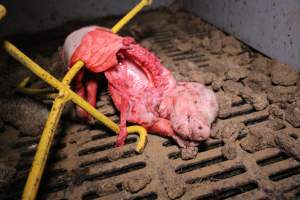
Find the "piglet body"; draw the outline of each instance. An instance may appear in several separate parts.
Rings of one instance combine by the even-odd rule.
[[[215,94],[204,86],[198,83],[192,82],[176,82],[170,71],[163,66],[155,55],[139,45],[131,37],[121,37],[104,28],[95,26],[91,26],[77,30],[69,35],[66,40],[63,49],[65,62],[69,67],[78,60],[82,60],[85,64],[86,70],[90,73],[98,73],[103,72],[108,80],[109,90],[115,105],[121,114],[120,121],[120,133],[117,140],[117,146],[123,145],[127,135],[126,130],[126,121],[136,123],[143,126],[150,132],[164,136],[173,138],[181,147],[186,147],[195,146],[209,137],[211,124],[217,115],[218,105]],[[75,77],[74,90],[81,96],[86,99],[95,107],[96,102],[97,84],[96,80],[92,78],[87,80],[84,85],[82,81],[84,69]],[[79,116],[87,119],[88,115],[78,107]]]

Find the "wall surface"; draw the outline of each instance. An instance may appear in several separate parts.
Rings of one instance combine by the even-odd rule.
[[[83,1],[79,0],[28,0],[24,1],[16,0],[2,0],[1,3],[6,6],[8,12],[6,17],[0,24],[1,34],[9,34],[23,32],[35,32],[50,29],[63,24],[66,22],[73,20],[88,20],[110,15],[120,15],[126,13],[141,0],[87,0]],[[154,0],[153,4],[150,9],[162,6],[169,5],[173,0]]]
[[[218,0],[184,0],[184,5],[185,9],[199,16],[203,19],[213,24],[238,38],[254,48],[271,57],[276,58],[281,61],[290,64],[299,70],[300,70],[300,0]]]

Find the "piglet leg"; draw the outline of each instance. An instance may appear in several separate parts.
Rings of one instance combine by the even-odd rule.
[[[74,91],[81,97],[85,100],[87,100],[94,108],[96,105],[96,100],[98,85],[97,80],[93,77],[91,75],[87,81],[85,87],[83,83],[84,70],[82,70],[78,72],[74,79]],[[84,110],[81,107],[77,106],[76,107],[77,113],[80,118],[86,120],[92,120],[92,117]],[[86,91],[85,89],[86,87]]]
[[[148,131],[161,136],[166,137],[172,138],[180,147],[185,148],[187,147],[189,142],[182,139],[176,135],[173,129],[170,121],[166,119],[162,118],[159,118],[158,121],[157,121],[150,127],[146,125],[147,126],[143,126],[146,127]]]
[[[118,137],[117,136],[116,146],[123,146],[127,137],[126,123],[127,113],[129,104],[128,100],[124,97],[121,97],[120,117],[120,131]]]
[[[85,99],[85,88],[82,81],[83,81],[84,71],[85,70],[80,70],[76,76],[75,75],[74,82],[74,86],[73,84],[74,90],[78,95],[84,99]],[[82,119],[88,119],[88,113],[80,107],[76,105],[76,107],[77,115]]]
[[[96,79],[92,77],[93,78],[88,79],[87,83],[86,81],[87,96],[87,100],[94,108],[96,105],[96,95],[97,97],[98,84]],[[92,120],[92,116],[90,115],[88,115],[88,120],[90,121]]]
[[[172,128],[171,123],[169,120],[163,118],[159,118],[152,126],[142,125],[150,132],[155,133],[160,135],[164,137],[171,137],[175,134]]]

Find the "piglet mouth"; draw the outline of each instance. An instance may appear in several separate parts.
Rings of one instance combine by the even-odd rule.
[[[204,136],[203,137],[201,133],[190,130],[190,132],[189,133],[185,133],[181,131],[175,131],[178,137],[179,137],[183,140],[190,141],[200,142],[205,140],[208,138]],[[199,130],[199,131],[203,130],[202,126]]]
[[[177,135],[173,135],[172,137],[179,146],[179,147],[183,148],[194,147],[199,145],[199,142],[190,140],[189,139],[185,139]]]

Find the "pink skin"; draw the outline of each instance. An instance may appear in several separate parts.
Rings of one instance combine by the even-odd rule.
[[[184,147],[189,146],[195,145],[209,137],[211,128],[211,124],[214,120],[217,114],[218,109],[218,105],[215,96],[213,92],[202,85],[198,83],[190,82],[178,82],[176,89],[172,91],[168,97],[164,98],[160,105],[159,111],[161,116],[163,116],[171,121],[172,127],[176,134],[180,138],[174,138],[180,146]],[[179,141],[177,140],[182,139]]]
[[[133,39],[128,37],[123,38],[110,32],[106,29],[93,26],[84,28],[74,32],[68,36],[64,45],[64,56],[66,63],[70,66],[78,60],[84,61],[87,70],[96,73],[103,72],[108,80],[110,92],[115,105],[121,114],[120,119],[120,132],[117,139],[116,145],[119,146],[123,145],[127,136],[126,127],[126,121],[136,123],[142,125],[150,132],[158,134],[165,137],[171,137],[182,147],[196,146],[202,141],[208,138],[210,134],[210,127],[216,116],[218,109],[218,105],[214,93],[202,85],[197,83],[181,82],[177,83],[171,74],[151,52],[135,43]],[[82,79],[84,71],[81,71],[76,77],[74,81],[74,91],[94,106],[96,105],[97,83],[92,77],[83,86]],[[80,117],[85,119],[89,118],[88,114],[79,107],[77,110]]]

